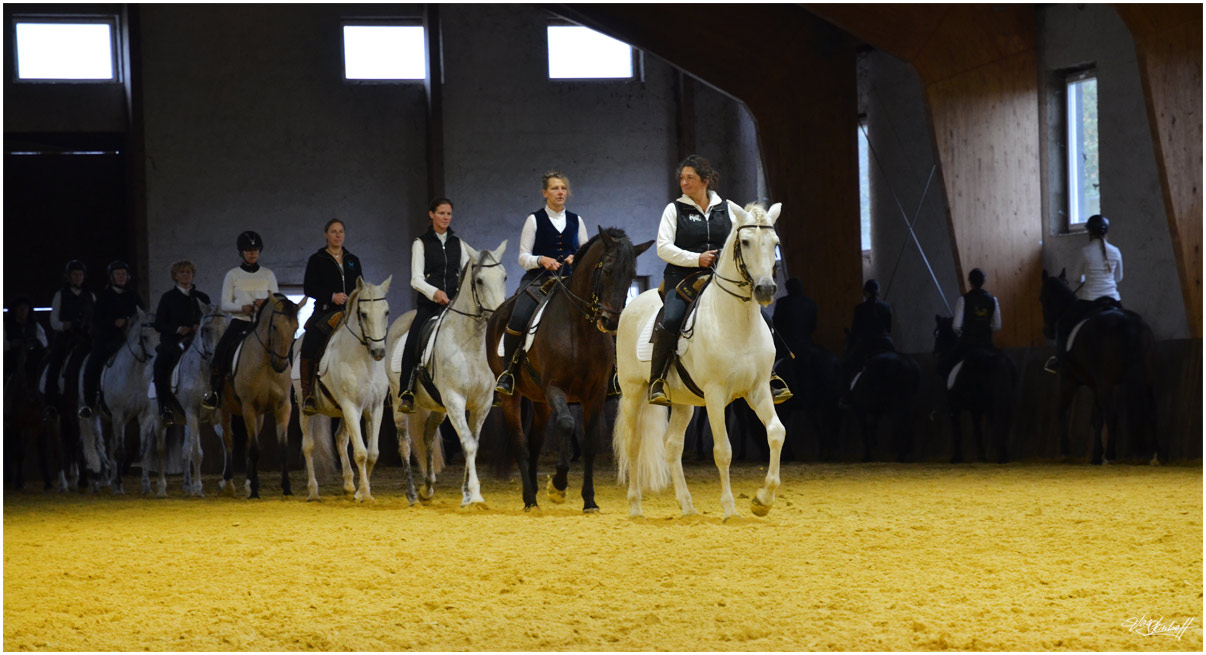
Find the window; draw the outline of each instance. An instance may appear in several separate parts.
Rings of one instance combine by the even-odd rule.
[[[372,81],[423,80],[426,76],[427,61],[424,28],[416,25],[346,24],[343,28],[345,72],[345,80]]]
[[[95,82],[117,82],[116,37],[116,19],[111,17],[93,18],[52,19],[48,18],[18,18],[14,20],[16,48],[16,69],[18,81]]]
[[[548,27],[549,79],[633,79],[633,49],[627,44],[582,26],[556,25]]]
[[[865,252],[871,250],[871,201],[869,163],[869,144],[867,127],[865,121],[860,121],[858,131],[859,182],[860,196],[861,248]]]
[[[1071,74],[1066,79],[1066,133],[1068,209],[1069,228],[1083,224],[1091,215],[1100,213],[1099,135],[1097,117],[1097,89],[1095,71],[1089,70]]]

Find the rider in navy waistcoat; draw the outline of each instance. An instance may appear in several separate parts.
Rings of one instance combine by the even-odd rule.
[[[317,406],[313,396],[314,373],[316,368],[314,360],[318,351],[330,336],[329,324],[335,314],[343,310],[349,295],[356,289],[357,281],[363,277],[361,261],[343,246],[345,238],[345,225],[340,219],[332,218],[324,225],[324,235],[327,245],[313,254],[308,260],[304,276],[303,289],[306,296],[314,299],[315,305],[312,315],[306,324],[300,352],[299,380],[302,391],[302,411],[305,416],[311,416],[317,413]]]
[[[96,402],[101,372],[107,362],[124,344],[125,329],[139,309],[145,309],[143,302],[136,291],[128,287],[130,279],[128,264],[117,259],[108,266],[109,283],[97,299],[93,320],[93,344],[91,354],[84,368],[83,385],[83,396],[78,414],[82,418],[90,418],[93,414],[93,408]]]
[[[507,365],[496,382],[496,392],[510,396],[514,390],[514,367],[524,331],[539,301],[528,289],[535,291],[553,271],[567,279],[572,272],[573,258],[580,246],[590,239],[583,218],[565,208],[570,192],[568,177],[558,171],[544,173],[542,194],[548,204],[527,217],[521,235],[518,260],[521,266],[527,270],[520,282],[519,289],[503,338],[504,352],[503,360]]]
[[[687,301],[676,292],[676,287],[689,275],[714,268],[718,254],[732,228],[732,219],[724,202],[712,188],[719,180],[719,176],[706,159],[692,154],[678,166],[678,177],[683,196],[668,205],[663,212],[657,239],[657,253],[667,264],[664,271],[664,310],[662,322],[655,327],[651,369],[650,404],[671,405],[663,386],[687,308]],[[770,382],[773,400],[777,404],[789,399],[792,395],[784,381],[772,372]],[[763,311],[762,316],[774,333],[769,318]]]
[[[1001,316],[997,299],[982,287],[987,279],[985,274],[981,269],[975,268],[967,276],[972,288],[956,300],[952,324],[952,328],[959,337],[955,345],[940,364],[940,372],[945,375],[972,350],[995,350],[992,333],[1001,329]]]
[[[58,381],[64,361],[71,354],[66,370],[68,379],[73,378],[79,363],[85,353],[79,346],[87,344],[92,313],[94,308],[95,298],[93,293],[82,288],[87,274],[86,266],[80,260],[72,260],[67,263],[64,273],[65,285],[53,296],[49,321],[53,335],[48,356],[45,391],[45,418],[51,418],[57,413],[56,406],[60,397]]]

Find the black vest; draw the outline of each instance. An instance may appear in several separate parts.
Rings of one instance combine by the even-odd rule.
[[[964,303],[964,310],[962,320],[961,338],[965,341],[992,346],[992,329],[991,324],[996,304],[993,296],[983,289],[973,289],[963,295]]]
[[[445,242],[441,243],[433,229],[430,228],[418,238],[424,243],[424,280],[438,289],[444,291],[450,299],[455,297],[459,288],[459,278],[461,270],[462,256],[461,243],[452,230],[448,228]],[[417,300],[420,304],[433,302],[420,293]]]
[[[60,304],[58,320],[62,322],[70,322],[74,331],[78,331],[85,325],[85,321],[91,318],[94,301],[91,293],[86,290],[77,295],[72,292],[70,285],[64,285],[60,294]]]
[[[559,233],[553,225],[546,209],[543,208],[534,212],[536,230],[531,255],[536,256],[545,256],[560,261],[571,255],[575,254],[580,246],[578,235],[580,222],[579,216],[567,210],[565,212],[566,220],[564,229]]]
[[[701,253],[722,248],[732,227],[726,204],[722,203],[712,208],[710,215],[705,218],[695,206],[679,201],[675,201],[677,224],[674,245],[686,251]],[[664,275],[680,278],[701,269],[697,267],[683,267],[667,264]]]

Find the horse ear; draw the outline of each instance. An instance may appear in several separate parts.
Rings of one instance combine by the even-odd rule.
[[[614,247],[616,239],[612,238],[610,234],[602,230],[600,225],[598,234],[601,238],[606,247],[610,248]]]
[[[771,226],[773,226],[777,220],[780,214],[782,207],[782,203],[776,203],[767,211],[767,218]]]
[[[1058,277],[1062,280],[1066,281],[1066,268],[1062,268],[1060,274]]]
[[[508,240],[504,239],[498,247],[493,251],[490,252],[496,262],[501,262],[504,254],[506,250],[508,244]]]
[[[363,277],[359,277],[361,278],[357,278],[356,290],[357,292],[361,291],[364,287],[364,281]]]
[[[640,244],[635,247],[635,256],[639,257],[640,255],[654,245],[655,240],[651,240],[644,243]]]
[[[392,274],[387,277],[385,281],[380,285],[382,297],[387,294],[392,280]]]
[[[736,218],[738,223],[746,223],[750,222],[750,216],[743,208],[730,200],[726,200],[731,216]]]

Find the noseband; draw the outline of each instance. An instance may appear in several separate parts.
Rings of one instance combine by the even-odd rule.
[[[381,343],[383,349],[386,336],[379,338],[373,338],[365,333],[361,324],[361,335],[356,335],[350,325],[353,312],[350,308],[343,322],[346,329],[364,346],[371,351],[373,343]],[[386,301],[384,297],[380,298],[362,299],[357,295],[355,302],[357,310],[361,302],[371,302]]]
[[[571,299],[571,303],[586,317],[587,321],[593,324],[601,332],[608,333],[601,325],[600,319],[605,314],[613,318],[618,316],[621,312],[605,305],[600,294],[602,283],[602,274],[605,262],[609,259],[605,253],[600,258],[592,272],[592,295],[589,302],[584,300],[573,293],[565,283],[561,276],[556,276],[557,284],[567,295]],[[611,256],[610,259],[613,264],[616,257]]]
[[[467,313],[454,308],[456,297],[447,305],[446,310],[457,314],[476,319],[489,319],[496,310],[485,308],[479,299],[476,282],[478,278],[477,273],[480,269],[496,267],[502,265],[500,261],[490,264],[483,264],[475,265],[470,281],[471,291],[477,310],[474,314]],[[457,295],[459,296],[462,286]]]
[[[736,286],[739,290],[746,287],[751,288],[748,296],[743,296],[726,288],[718,282],[716,286],[725,292],[737,298],[743,302],[748,302],[752,300],[753,296],[752,288],[753,284],[752,276],[749,274],[741,246],[740,231],[746,229],[766,229],[773,230],[774,226],[766,225],[745,225],[737,228],[737,233],[734,237],[734,256],[742,280],[734,280],[721,275],[717,270],[712,274],[719,280],[723,280]]]
[[[142,334],[142,328],[154,328],[154,323],[143,323],[136,327],[138,331],[138,342],[139,348],[142,352],[141,359],[138,354],[134,352],[129,339],[125,340],[127,348],[131,354],[138,363],[146,363],[152,356],[146,347],[145,337]]]

